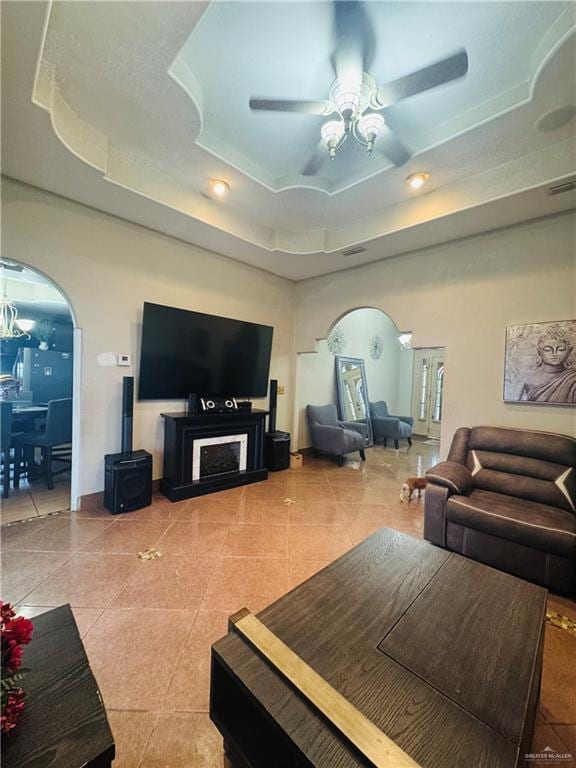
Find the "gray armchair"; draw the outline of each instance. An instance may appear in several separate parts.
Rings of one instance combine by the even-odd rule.
[[[344,455],[357,450],[360,454],[361,459],[365,460],[365,450],[367,431],[367,425],[362,422],[347,422],[338,420],[336,407],[331,404],[321,406],[307,405],[307,415],[314,451],[329,453],[337,456],[341,467],[344,463]]]
[[[379,438],[383,440],[385,447],[389,438],[394,440],[394,447],[399,449],[399,439],[407,439],[409,445],[412,446],[412,440],[413,418],[409,416],[393,416],[389,414],[386,401],[379,401],[369,404],[372,426],[375,443]]]

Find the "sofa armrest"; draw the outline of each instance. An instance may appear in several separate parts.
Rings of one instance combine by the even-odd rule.
[[[441,486],[447,488],[450,494],[454,494],[467,495],[473,489],[473,480],[470,471],[463,465],[456,462],[445,461],[438,464],[430,469],[426,473],[426,477],[431,484]]]
[[[345,429],[349,429],[359,433],[362,437],[366,438],[368,429],[367,425],[363,422],[345,421],[339,421],[339,425]]]
[[[446,547],[446,517],[447,501],[449,496],[449,492],[447,488],[436,485],[429,484],[426,490],[424,508],[424,538],[434,544],[440,547]]]
[[[398,416],[397,418],[401,421],[410,425],[411,426],[413,426],[414,420],[415,419],[411,416]]]
[[[395,417],[372,417],[372,427],[375,438],[395,439],[399,439],[400,426],[400,420]]]

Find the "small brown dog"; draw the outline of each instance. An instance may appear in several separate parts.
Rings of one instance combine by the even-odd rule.
[[[418,494],[418,499],[420,499],[422,491],[426,489],[427,483],[427,479],[422,477],[409,477],[403,485],[400,494],[400,501],[404,503],[406,491],[408,494],[408,501],[411,501],[414,491],[417,490]]]

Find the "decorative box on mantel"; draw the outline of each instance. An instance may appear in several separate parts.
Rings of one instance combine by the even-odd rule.
[[[248,412],[192,415],[185,413],[163,413],[165,431],[163,479],[160,484],[160,491],[172,502],[267,479],[268,472],[264,464],[264,446],[265,418],[269,412],[264,410],[253,410]]]

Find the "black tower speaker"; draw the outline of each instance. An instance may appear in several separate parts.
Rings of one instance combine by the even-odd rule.
[[[269,424],[269,432],[271,433],[276,432],[277,410],[278,382],[277,380],[271,380],[270,383]]]
[[[124,376],[122,388],[122,427],[121,450],[124,454],[132,451],[133,441],[133,416],[134,394],[134,377]]]
[[[122,392],[122,423],[121,453],[105,455],[105,477],[104,506],[114,514],[136,510],[151,504],[152,492],[152,455],[143,450],[133,451],[133,425],[134,377],[123,377]]]
[[[268,470],[273,471],[283,470],[289,468],[290,462],[290,434],[283,431],[277,431],[276,427],[278,384],[278,380],[270,380],[269,429],[265,436],[265,462]]]

